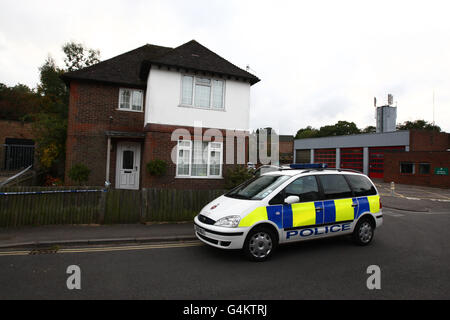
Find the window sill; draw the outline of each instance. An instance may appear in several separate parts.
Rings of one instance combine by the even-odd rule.
[[[213,176],[207,177],[209,176],[175,176],[175,179],[197,179],[214,180],[219,180],[224,179],[223,177]]]
[[[142,113],[145,111],[141,110],[137,110],[125,109],[122,109],[118,108],[114,110],[119,111],[132,112],[137,113]]]
[[[213,111],[226,112],[226,110],[224,108],[220,109],[204,107],[199,107],[190,105],[186,105],[180,104],[178,107],[194,109],[198,109],[203,110]]]

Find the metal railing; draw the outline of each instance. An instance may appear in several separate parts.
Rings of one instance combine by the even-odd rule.
[[[0,171],[16,171],[33,165],[34,161],[35,149],[35,145],[22,145],[6,144],[2,144],[0,147]]]

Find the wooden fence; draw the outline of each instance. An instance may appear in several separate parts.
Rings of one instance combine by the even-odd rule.
[[[191,220],[206,204],[222,194],[224,190],[187,190],[165,189],[119,190],[112,189],[105,192],[102,188],[94,187],[77,188],[78,192],[70,192],[74,188],[64,187],[13,187],[0,189],[0,227],[15,227],[29,225],[76,224],[104,224],[166,221],[170,222]],[[50,191],[58,191],[55,193],[47,193]]]

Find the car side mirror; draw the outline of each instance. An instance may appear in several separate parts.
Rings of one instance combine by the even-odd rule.
[[[300,202],[300,198],[297,196],[287,196],[289,197],[285,198],[284,202],[287,204],[291,204]]]

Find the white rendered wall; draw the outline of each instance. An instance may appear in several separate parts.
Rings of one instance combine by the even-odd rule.
[[[182,73],[174,71],[164,70],[152,67],[149,74],[147,85],[145,108],[145,122],[159,124],[187,126],[194,126],[195,122],[201,121],[204,128],[249,130],[250,84],[243,82],[232,80],[225,80],[225,86],[224,93],[225,97],[224,104],[224,110],[214,110],[180,106],[181,100],[181,79]]]

